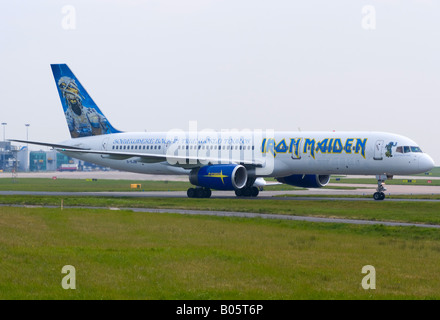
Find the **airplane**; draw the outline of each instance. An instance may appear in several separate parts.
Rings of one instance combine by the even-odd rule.
[[[192,186],[186,191],[189,198],[209,198],[212,194],[211,190],[234,190],[237,197],[257,197],[263,186],[270,184],[263,179],[274,178],[278,183],[307,188],[319,188],[328,185],[331,175],[375,175],[378,185],[376,191],[373,195],[374,200],[385,200],[385,192],[384,182],[396,175],[407,175],[427,172],[434,167],[434,161],[412,140],[401,135],[383,132],[304,132],[292,131],[276,132],[272,130],[223,130],[219,132],[208,130],[196,131],[170,130],[166,132],[124,132],[116,129],[104,115],[66,64],[51,64],[53,74],[71,137],[72,138],[58,143],[53,143],[11,139],[10,141],[47,146],[74,158],[119,170],[138,173],[168,175],[187,175]]]

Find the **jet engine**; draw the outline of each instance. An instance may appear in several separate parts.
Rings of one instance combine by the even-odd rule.
[[[235,190],[243,188],[246,184],[248,177],[247,171],[245,167],[241,165],[231,164],[227,164],[223,165],[209,165],[191,170],[189,177],[190,183],[194,185],[206,188],[218,190]]]
[[[295,174],[296,175],[286,176],[288,177],[277,178],[278,181],[282,183],[294,186],[306,188],[320,188],[325,186],[329,183],[330,179],[330,175],[310,175],[312,174],[307,175]]]

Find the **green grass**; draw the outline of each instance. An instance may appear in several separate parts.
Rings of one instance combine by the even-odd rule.
[[[373,200],[369,201],[306,200],[258,199],[207,199],[139,197],[134,198],[130,197],[111,197],[39,196],[0,196],[0,203],[7,204],[38,205],[49,205],[61,207],[61,200],[65,206],[119,207],[148,208],[160,208],[189,209],[219,211],[232,211],[307,216],[341,218],[387,221],[435,224],[440,224],[440,202],[414,202],[408,201],[396,202],[386,201],[378,202]]]
[[[135,180],[114,180],[100,179],[96,181],[89,181],[85,179],[59,179],[35,178],[19,178],[15,179],[7,178],[0,178],[0,191],[39,191],[80,192],[90,192],[105,191],[109,192],[144,191],[185,191],[192,186],[189,182],[181,181],[157,181]],[[339,181],[332,177],[330,183],[337,183],[341,186],[326,186],[327,189],[342,189],[349,190],[360,189],[363,187],[345,187],[344,184],[368,184],[377,185],[377,181],[372,178],[347,178],[341,177]],[[419,185],[440,186],[440,180],[433,180],[429,184],[426,179],[414,179],[412,183],[404,182],[404,179],[394,179],[392,180],[387,180],[385,184],[394,185]],[[306,190],[308,189],[281,184],[277,185],[266,186],[264,190],[277,191]],[[136,189],[131,189],[131,184],[140,184],[142,188]],[[267,179],[267,181],[273,182],[273,179]]]
[[[12,178],[0,178],[0,191],[44,191],[51,192],[55,191],[62,192],[94,192],[105,191],[109,192],[144,191],[185,191],[192,186],[189,182],[181,181],[169,181],[125,180],[120,180],[100,179],[95,181],[91,181],[84,179],[71,179],[23,178],[17,178],[13,180]],[[265,190],[277,191],[298,190],[306,190],[308,189],[281,184],[279,185],[273,185],[265,187]],[[327,188],[351,190],[355,187],[333,186]],[[136,189],[131,189],[131,184],[140,184],[142,188]]]
[[[440,298],[440,279],[437,275],[440,261],[440,233],[433,229],[310,223],[273,220],[156,214],[106,210],[25,208],[0,207],[0,299],[436,299]],[[360,286],[363,276],[361,272],[363,265],[373,265],[377,270],[377,290],[365,290]],[[64,265],[73,265],[76,269],[76,290],[64,290],[61,286],[62,275],[61,270]]]
[[[424,178],[416,179],[409,179],[413,181],[408,183],[407,179],[394,179],[386,180],[386,185],[413,185],[434,186],[440,186],[440,180],[429,180],[432,182],[428,183],[428,179]],[[337,181],[336,178],[331,178],[329,183],[352,184],[368,184],[377,185],[377,180],[373,178],[352,178],[349,177],[345,178],[340,178]]]
[[[367,192],[362,195],[351,194],[306,194],[302,195],[294,194],[280,194],[272,196],[275,198],[317,198],[315,197],[324,198],[335,198],[339,199],[350,198],[357,198],[372,199],[372,194]],[[440,194],[413,194],[409,195],[401,194],[393,194],[395,195],[386,194],[386,199],[416,200],[440,200]]]
[[[14,180],[10,178],[0,178],[0,191],[48,191],[79,192],[120,191],[134,191],[185,191],[191,186],[189,182],[173,181],[163,181],[113,180],[101,179],[94,181],[89,181],[85,179],[58,179],[36,178],[18,178]],[[141,189],[131,189],[131,184],[141,184]]]
[[[440,224],[440,202],[313,201],[240,199],[206,199],[133,197],[21,196],[0,196],[1,204],[52,205],[57,208],[0,207],[0,299],[264,299],[440,299],[440,279],[437,275],[440,261],[440,232],[434,228],[394,227],[303,222],[252,218],[235,218],[168,214],[136,213],[130,210],[86,209],[79,206],[118,207],[169,208],[248,212]],[[129,191],[131,183],[141,183],[144,190],[186,190],[190,184],[185,182],[100,180],[96,181],[61,179],[19,179],[15,183],[10,179],[0,179],[0,190],[45,191]],[[361,286],[363,265],[373,265],[377,270],[377,290],[364,290]],[[61,270],[64,265],[73,265],[76,269],[76,290],[64,290],[61,286],[62,275]],[[65,209],[59,209],[62,201]]]
[[[440,177],[440,167],[434,167],[433,169],[426,173],[418,174],[417,175],[417,176],[434,177]]]

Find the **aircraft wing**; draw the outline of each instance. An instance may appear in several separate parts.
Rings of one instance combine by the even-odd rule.
[[[60,152],[91,154],[97,154],[104,158],[118,160],[123,160],[132,158],[137,161],[147,163],[153,163],[166,161],[171,165],[186,168],[193,168],[211,164],[220,164],[233,163],[258,167],[263,165],[263,161],[253,161],[240,159],[236,159],[209,157],[185,156],[181,156],[161,154],[127,152],[123,152],[79,149],[63,148],[54,148]]]
[[[10,139],[10,141],[33,144],[51,147],[60,152],[64,152],[73,154],[77,153],[86,154],[95,154],[99,155],[103,158],[118,160],[124,160],[132,158],[137,161],[147,163],[154,163],[167,161],[171,165],[186,168],[193,168],[200,167],[205,165],[223,163],[221,164],[232,163],[257,167],[261,167],[264,163],[258,160],[253,161],[241,159],[228,159],[230,158],[223,159],[215,157],[179,156],[163,154],[144,153],[136,152],[120,152],[116,151],[94,150],[82,147],[80,145],[76,146],[70,146],[66,145],[32,141]]]
[[[8,139],[8,141],[23,143],[28,144],[43,145],[41,146],[51,147],[55,149],[63,148],[67,148],[75,150],[88,150],[90,149],[73,146],[72,146],[57,144],[41,142],[33,141],[22,140],[12,139]]]

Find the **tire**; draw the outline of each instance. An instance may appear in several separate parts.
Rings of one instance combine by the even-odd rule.
[[[196,188],[195,191],[195,197],[198,198],[204,198],[205,196],[205,192],[203,188]]]
[[[236,196],[239,197],[243,196],[242,191],[241,189],[236,189],[235,192]]]
[[[259,189],[256,187],[251,187],[251,196],[253,197],[257,197],[259,193]]]
[[[208,189],[204,189],[204,198],[209,198],[211,197],[212,193],[211,189],[210,189],[206,188]]]
[[[195,190],[194,188],[190,188],[187,190],[187,194],[188,198],[194,198],[195,196]]]
[[[374,200],[378,201],[383,200],[384,200],[385,196],[386,195],[382,192],[375,192],[373,196]]]
[[[242,192],[243,196],[248,197],[252,196],[251,195],[251,189],[247,187],[246,187],[244,188],[243,188]]]

